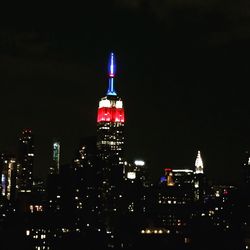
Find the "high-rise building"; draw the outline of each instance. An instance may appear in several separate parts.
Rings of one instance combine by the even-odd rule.
[[[50,211],[57,211],[61,209],[61,197],[62,193],[61,189],[62,189],[60,181],[61,176],[60,175],[60,143],[58,140],[54,140],[52,146],[52,163],[49,168],[48,176],[47,181],[47,201],[48,199],[47,209]]]
[[[74,177],[73,186],[73,192],[75,208],[79,211],[81,211],[87,215],[89,222],[93,221],[93,217],[96,217],[94,211],[98,212],[99,207],[98,204],[98,200],[96,199],[97,195],[97,185],[98,181],[97,170],[96,145],[96,136],[89,136],[87,137],[81,138],[80,145],[79,145],[73,165],[73,179]]]
[[[99,183],[98,188],[100,204],[100,217],[102,218],[104,225],[107,229],[112,231],[113,227],[113,221],[116,220],[117,214],[123,209],[122,199],[123,201],[122,189],[121,187],[124,180],[124,136],[124,128],[125,120],[123,104],[122,100],[117,94],[114,87],[115,69],[114,53],[111,53],[109,63],[109,83],[107,93],[105,97],[101,98],[98,109],[97,120],[97,147],[98,167]]]
[[[21,192],[31,192],[32,190],[33,180],[34,160],[34,140],[32,132],[30,129],[26,129],[22,131],[22,134],[19,139],[19,148],[18,169],[18,174],[17,179],[18,191]]]
[[[242,171],[243,173],[243,185],[245,189],[247,187],[249,190],[250,184],[250,154],[248,150],[244,152],[243,167]]]
[[[165,174],[160,180],[157,191],[157,198],[155,206],[156,209],[155,214],[157,214],[156,224],[161,227],[163,227],[171,233],[174,234],[183,234],[184,232],[192,210],[191,211],[193,200],[194,195],[193,188],[193,171],[189,169],[177,169],[165,168],[164,170]]]
[[[60,162],[60,142],[55,140],[53,143],[53,159],[52,164],[49,169],[49,174],[57,174],[57,175],[59,174]]]
[[[198,151],[197,156],[195,163],[195,173],[198,174],[203,174],[203,163],[200,151]]]
[[[198,200],[202,200],[203,196],[204,198],[206,187],[206,182],[204,172],[203,159],[202,161],[201,153],[202,152],[198,151],[197,156],[195,162],[195,179],[194,183],[195,191],[195,199]]]
[[[114,88],[115,68],[114,54],[111,53],[109,64],[109,84],[106,96],[101,99],[99,103],[97,119],[97,146],[98,154],[99,158],[103,161],[102,171],[102,175],[105,181],[108,186],[120,181],[123,175],[124,155],[124,128],[125,118],[124,114],[123,101],[118,97],[116,92]]]
[[[15,157],[11,156],[12,155],[7,155],[4,153],[3,152],[0,156],[0,175],[1,173],[0,186],[1,196],[6,198],[8,200],[13,200],[15,199],[16,181],[16,161]]]

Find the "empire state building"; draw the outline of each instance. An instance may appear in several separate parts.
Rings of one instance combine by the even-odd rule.
[[[104,224],[107,229],[112,231],[114,229],[115,219],[122,209],[122,201],[123,193],[121,188],[123,184],[124,164],[124,127],[125,121],[123,103],[121,99],[117,94],[114,87],[115,71],[115,62],[114,55],[112,52],[109,59],[108,74],[108,81],[109,81],[107,93],[99,102],[97,118],[97,154],[99,161],[98,174],[97,172],[99,187],[98,186],[99,193],[98,198],[99,196],[100,221]]]
[[[125,118],[124,113],[123,102],[116,92],[114,86],[115,73],[116,69],[114,54],[112,52],[109,59],[108,70],[108,89],[106,95],[99,102],[98,112],[97,117],[97,141],[98,157],[103,161],[102,172],[103,180],[108,187],[116,184],[114,183],[121,181],[122,176],[123,172],[124,156],[124,130]]]

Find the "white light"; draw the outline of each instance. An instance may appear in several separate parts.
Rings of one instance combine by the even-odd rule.
[[[30,230],[26,230],[26,235],[29,236],[30,234]]]
[[[101,100],[99,103],[99,108],[106,107],[108,108],[111,107],[111,102],[109,100],[105,99],[106,100]]]
[[[189,173],[193,173],[193,170],[187,169],[173,169],[172,172],[182,172]]]
[[[136,177],[136,173],[134,172],[128,172],[127,174],[127,178],[130,179],[135,179]]]
[[[202,160],[200,151],[198,151],[197,157],[195,163],[195,168],[196,166],[195,173],[198,174],[203,174],[203,162]]]
[[[123,106],[123,102],[121,101],[116,101],[116,108],[122,108]]]
[[[144,166],[145,165],[145,161],[141,160],[135,160],[134,163],[136,166]]]

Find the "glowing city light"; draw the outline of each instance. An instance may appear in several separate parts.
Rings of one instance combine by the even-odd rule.
[[[113,77],[111,78],[115,77],[115,66],[114,53],[111,53],[109,63],[109,77]]]
[[[117,95],[114,89],[114,85],[115,69],[116,69],[114,57],[114,53],[111,53],[109,61],[109,84],[108,88],[107,95],[115,96]]]
[[[111,108],[101,107],[103,108],[99,108],[98,111],[97,122],[117,122],[124,123],[125,121],[124,114],[124,110],[122,107],[121,109],[113,107]]]
[[[145,165],[145,161],[141,160],[135,160],[134,163],[136,166],[144,166]]]
[[[127,174],[127,178],[130,179],[135,179],[136,177],[136,173],[134,172],[128,172]]]
[[[195,168],[196,166],[195,171],[195,173],[198,174],[203,174],[203,162],[202,160],[200,151],[198,151],[197,157],[195,163]]]

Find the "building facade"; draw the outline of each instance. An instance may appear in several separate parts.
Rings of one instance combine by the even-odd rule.
[[[30,129],[26,129],[24,130],[23,130],[21,135],[19,139],[19,147],[18,168],[18,173],[17,179],[18,191],[21,192],[31,192],[32,190],[33,181],[34,161],[34,138],[31,130]]]

